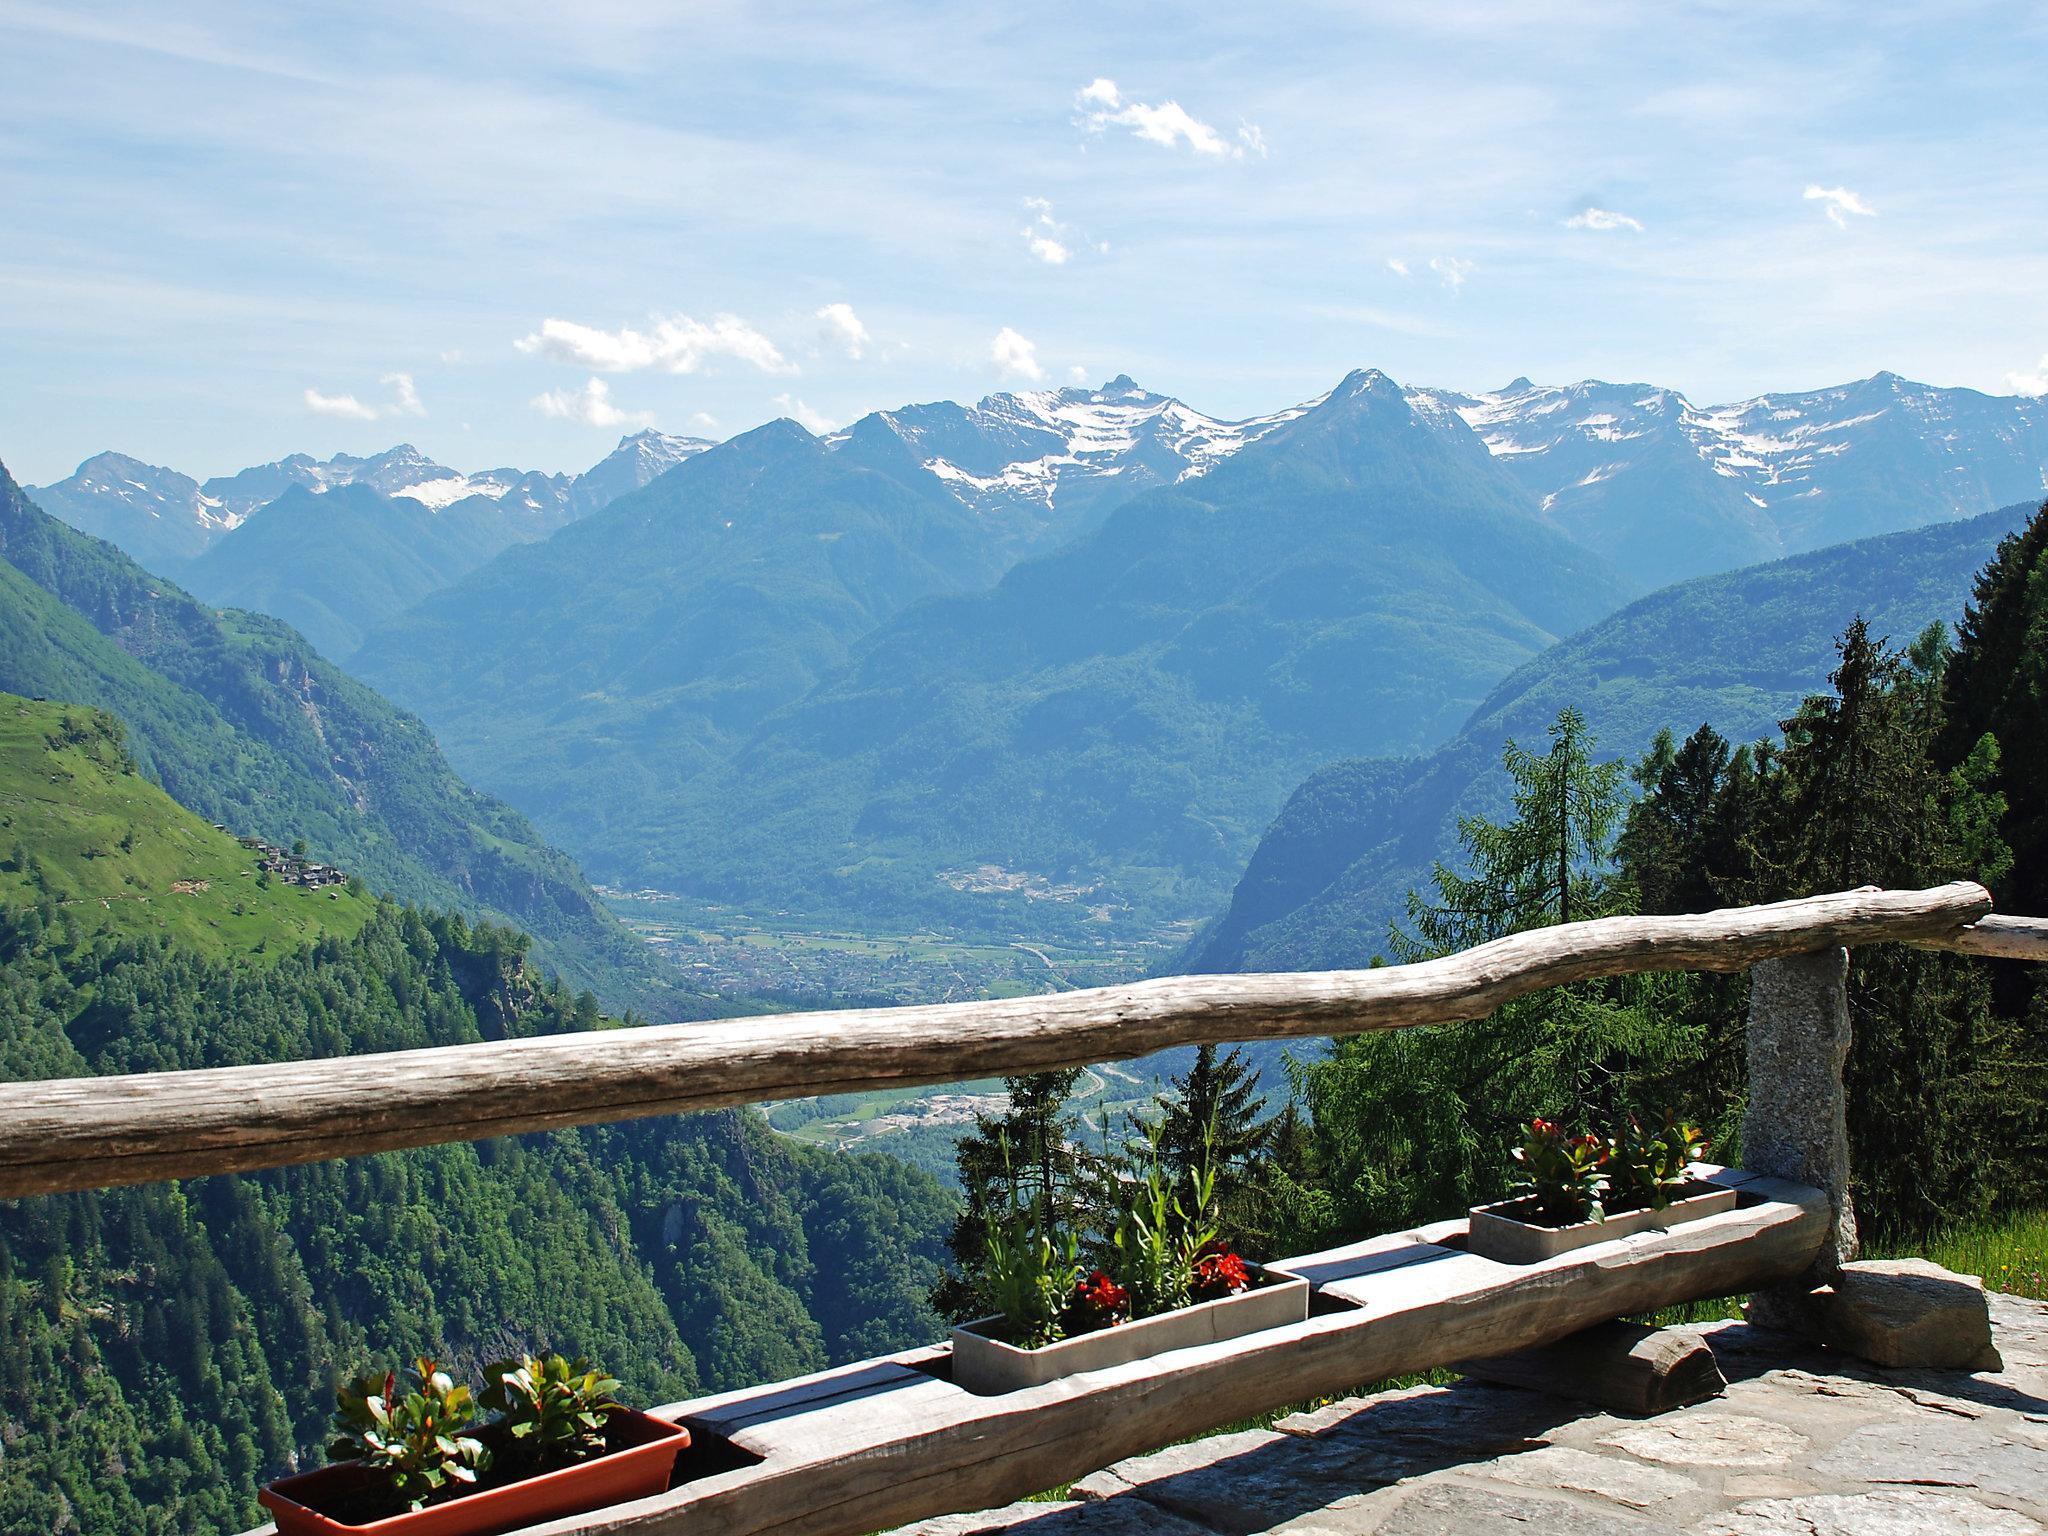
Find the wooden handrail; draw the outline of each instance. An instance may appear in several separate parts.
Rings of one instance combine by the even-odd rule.
[[[1969,881],[1919,892],[1868,889],[1698,915],[1612,918],[1531,930],[1429,962],[1359,971],[1178,977],[1037,997],[676,1024],[433,1049],[188,1071],[13,1083],[0,1124],[0,1198],[276,1167],[388,1150],[824,1094],[953,1082],[1138,1057],[1173,1045],[1339,1035],[1482,1018],[1517,997],[1570,982],[1637,972],[1740,969],[1775,956],[1886,941],[1965,947],[1960,933],[1991,909],[1989,892]]]

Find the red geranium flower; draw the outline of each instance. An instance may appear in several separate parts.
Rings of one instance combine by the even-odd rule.
[[[1123,1320],[1128,1304],[1128,1292],[1098,1268],[1083,1280],[1077,1281],[1070,1306],[1076,1321],[1082,1327],[1113,1326]]]
[[[1206,1253],[1196,1263],[1192,1287],[1196,1295],[1205,1298],[1235,1295],[1250,1288],[1251,1279],[1244,1261],[1234,1252],[1226,1250]]]

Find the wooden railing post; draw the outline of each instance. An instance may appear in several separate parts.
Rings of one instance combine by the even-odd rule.
[[[1804,1286],[1829,1283],[1856,1254],[1859,1240],[1850,1190],[1844,1070],[1852,1043],[1847,991],[1848,950],[1838,948],[1768,960],[1753,965],[1751,1002],[1747,1031],[1748,1094],[1742,1130],[1742,1166],[1817,1188],[1828,1194],[1835,1213],[1829,1235]]]

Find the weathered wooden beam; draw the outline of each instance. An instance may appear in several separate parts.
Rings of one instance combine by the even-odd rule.
[[[1511,999],[1569,982],[1643,971],[1736,970],[1775,956],[1872,942],[1946,939],[1990,910],[1989,892],[1971,882],[1920,891],[1860,890],[1769,905],[1682,916],[1614,918],[1528,931],[1424,964],[1326,973],[1178,977],[1039,997],[669,1025],[417,1051],[194,1071],[16,1083],[0,1121],[0,1198],[282,1166],[358,1154],[813,1095],[943,1083],[1138,1057],[1175,1044],[1311,1037],[1483,1018]]]
[[[1974,956],[2048,963],[2048,918],[1989,914],[1955,933],[1939,939],[1915,942],[1923,947],[1944,949]]]
[[[537,1527],[531,1536],[854,1536],[942,1514],[989,1508],[1070,1481],[1114,1462],[1246,1417],[1413,1371],[1551,1342],[1613,1317],[1750,1289],[1805,1271],[1826,1234],[1831,1206],[1818,1191],[1759,1177],[1742,1185],[1759,1203],[1672,1229],[1603,1243],[1530,1266],[1506,1266],[1462,1251],[1462,1220],[1357,1245],[1363,1269],[1343,1290],[1366,1305],[1282,1329],[1167,1354],[997,1397],[974,1397],[922,1368],[944,1360],[938,1350],[660,1410],[762,1457],[761,1464],[683,1485],[655,1499]],[[1418,1261],[1389,1267],[1379,1261],[1389,1243],[1413,1248]],[[1324,1274],[1344,1270],[1346,1249],[1313,1260]]]
[[[1461,1363],[1457,1368],[1467,1376],[1594,1404],[1610,1412],[1639,1417],[1652,1416],[1721,1395],[1727,1383],[1708,1343],[1698,1330],[1679,1327],[1651,1328],[1618,1320],[1599,1324],[1551,1344]]]

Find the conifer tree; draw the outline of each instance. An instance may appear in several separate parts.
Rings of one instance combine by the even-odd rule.
[[[1182,1190],[1191,1190],[1197,1172],[1206,1162],[1216,1174],[1216,1198],[1227,1235],[1235,1235],[1246,1225],[1247,1163],[1265,1140],[1265,1128],[1258,1119],[1264,1101],[1253,1067],[1237,1046],[1220,1055],[1215,1044],[1201,1044],[1186,1074],[1171,1081],[1171,1093],[1161,1096],[1161,1164]]]

